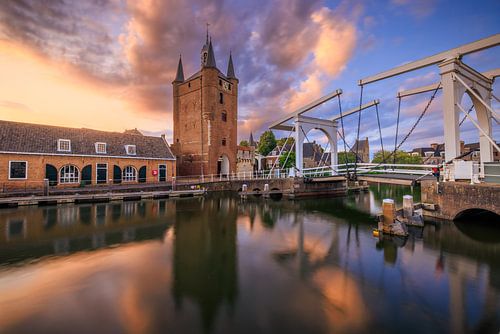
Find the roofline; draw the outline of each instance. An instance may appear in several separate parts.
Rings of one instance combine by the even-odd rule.
[[[102,155],[77,154],[64,154],[52,153],[30,152],[26,152],[6,151],[0,151],[0,154],[10,154],[31,155],[35,155],[58,156],[82,157],[115,158],[133,159],[154,160],[162,160],[176,161],[176,158],[154,158],[150,157],[130,156],[115,156],[102,154]]]

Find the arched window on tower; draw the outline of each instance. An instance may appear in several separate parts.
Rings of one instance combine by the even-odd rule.
[[[223,104],[224,102],[224,96],[222,92],[220,92],[219,95],[219,100],[220,104]]]
[[[222,141],[222,146],[226,146],[226,138],[223,138]]]
[[[227,122],[227,114],[224,110],[221,115],[221,118],[223,122]]]

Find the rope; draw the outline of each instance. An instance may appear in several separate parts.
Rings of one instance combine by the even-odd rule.
[[[397,147],[397,142],[399,127],[400,114],[401,106],[401,97],[398,93],[398,102],[397,117],[396,132],[394,144],[393,159],[393,164],[395,164]]]
[[[346,146],[348,146],[348,145],[345,139],[345,135],[343,118],[341,101],[340,99],[340,95],[338,95],[338,100],[340,117],[342,132],[342,134],[340,134],[340,132],[336,131],[338,132],[343,140],[344,145],[344,160],[346,167],[347,175],[349,175],[349,170],[348,163]]]
[[[361,120],[361,109],[363,97],[363,87],[364,87],[361,83],[360,88],[360,95],[359,106],[358,121],[357,132],[356,141],[355,146],[356,144],[356,158],[355,160],[354,175],[356,179],[357,171],[358,152],[359,148],[359,139]]]
[[[385,159],[385,155],[383,143],[383,139],[382,135],[380,122],[379,115],[378,104],[375,105],[376,109],[376,113],[378,126],[380,140],[382,153],[382,158]]]

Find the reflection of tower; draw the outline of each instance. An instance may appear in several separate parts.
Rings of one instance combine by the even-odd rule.
[[[208,332],[216,316],[218,308],[225,302],[230,305],[234,303],[237,293],[237,265],[236,242],[236,228],[237,208],[229,203],[218,203],[225,200],[213,199],[215,205],[205,205],[203,211],[201,202],[190,201],[177,203],[177,214],[175,227],[174,256],[174,278],[173,285],[174,295],[177,307],[182,307],[183,298],[187,298],[199,305],[204,328]]]

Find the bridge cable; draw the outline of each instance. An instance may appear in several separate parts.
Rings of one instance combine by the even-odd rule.
[[[269,177],[267,178],[271,178],[272,171],[273,171],[277,161],[278,161],[281,154],[284,149],[285,148],[288,141],[288,140],[294,131],[294,129],[292,129],[289,134],[283,146],[279,151],[278,153],[278,157],[274,162],[269,172]],[[278,146],[276,145],[274,149],[273,147],[273,150]]]
[[[433,100],[434,100],[437,93],[441,87],[441,82],[436,88],[424,109],[408,132],[402,140],[395,148],[393,152],[387,156],[379,163],[375,166],[367,168],[369,170],[377,168],[381,165],[387,162],[388,159],[392,157],[395,153],[405,142],[410,136],[418,125],[421,120],[428,110],[431,105]]]
[[[341,101],[340,99],[340,95],[338,95],[338,101],[340,117],[342,132],[342,134],[340,134],[341,133],[337,131],[341,137],[343,139],[344,153],[344,160],[346,168],[347,175],[349,176],[349,165],[347,155],[347,151],[346,146],[348,145],[345,138],[345,134],[343,118]]]
[[[397,116],[396,131],[394,143],[393,159],[393,166],[396,162],[396,159],[397,143],[399,128],[400,115],[401,105],[401,101],[402,99],[399,93],[398,94],[398,103]],[[394,170],[394,165],[393,168]]]
[[[357,176],[357,165],[358,157],[359,143],[359,139],[361,120],[361,115],[362,109],[361,111],[363,96],[363,89],[364,87],[361,83],[360,88],[360,92],[359,109],[357,131],[356,141],[355,146],[356,144],[356,155],[354,171],[354,178],[358,177]]]
[[[380,122],[379,115],[378,104],[375,105],[376,111],[376,112],[378,127],[380,140],[382,153],[382,158],[385,159],[385,155],[383,143],[383,139],[382,135]]]

